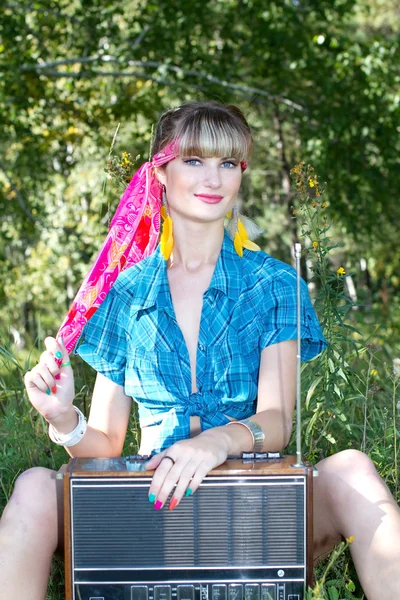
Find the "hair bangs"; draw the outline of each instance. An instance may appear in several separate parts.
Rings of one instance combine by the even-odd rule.
[[[218,111],[200,111],[193,114],[185,123],[181,131],[178,130],[177,135],[180,139],[179,152],[180,156],[197,156],[201,158],[212,157],[233,158],[239,161],[244,161],[248,160],[250,154],[252,141],[250,132],[240,123],[236,122],[225,113]]]

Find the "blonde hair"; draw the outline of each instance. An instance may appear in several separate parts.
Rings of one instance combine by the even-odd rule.
[[[174,139],[180,138],[180,156],[198,156],[202,158],[215,156],[220,157],[234,158],[240,161],[247,161],[250,155],[252,146],[252,136],[250,128],[243,114],[239,108],[233,105],[227,105],[214,101],[206,102],[189,102],[167,112],[162,115],[156,127],[152,150],[152,157]]]

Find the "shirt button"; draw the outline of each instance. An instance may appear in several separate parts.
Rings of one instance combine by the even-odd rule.
[[[205,348],[205,346],[203,344],[199,343],[198,346],[199,350],[203,352],[204,352]]]

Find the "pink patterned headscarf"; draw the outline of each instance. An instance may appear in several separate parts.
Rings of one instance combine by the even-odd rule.
[[[175,139],[153,157],[153,161],[144,163],[133,177],[122,196],[115,214],[111,222],[109,233],[92,266],[86,276],[57,335],[62,336],[68,353],[72,351],[85,325],[103,302],[114,283],[119,273],[153,253],[159,241],[160,225],[160,213],[162,202],[162,187],[154,173],[154,167],[161,166],[176,158],[179,153],[179,139]],[[247,163],[241,162],[242,171],[247,168]]]

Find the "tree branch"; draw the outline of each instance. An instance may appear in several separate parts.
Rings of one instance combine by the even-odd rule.
[[[183,69],[177,66],[155,61],[137,61],[131,60],[126,63],[134,67],[145,67],[155,68],[162,72],[163,70],[174,72],[181,76],[188,77],[196,77],[226,88],[238,91],[244,93],[256,94],[272,101],[284,104],[293,109],[299,111],[304,111],[303,107],[287,98],[270,94],[270,93],[262,89],[230,82],[201,71]],[[39,64],[32,64],[22,65],[21,70],[26,71],[42,71],[46,75],[53,77],[60,77],[77,78],[78,74],[58,70],[53,68],[63,65],[92,63],[98,61],[104,63],[115,63],[121,66],[121,61],[113,56],[107,55],[102,56],[97,55],[90,57],[85,57],[65,59]],[[169,82],[146,73],[139,73],[135,71],[126,71],[122,70],[114,71],[103,71],[98,69],[94,69],[90,71],[82,71],[78,76],[85,77],[95,76],[116,77],[142,77],[168,85],[175,84],[175,82]]]

